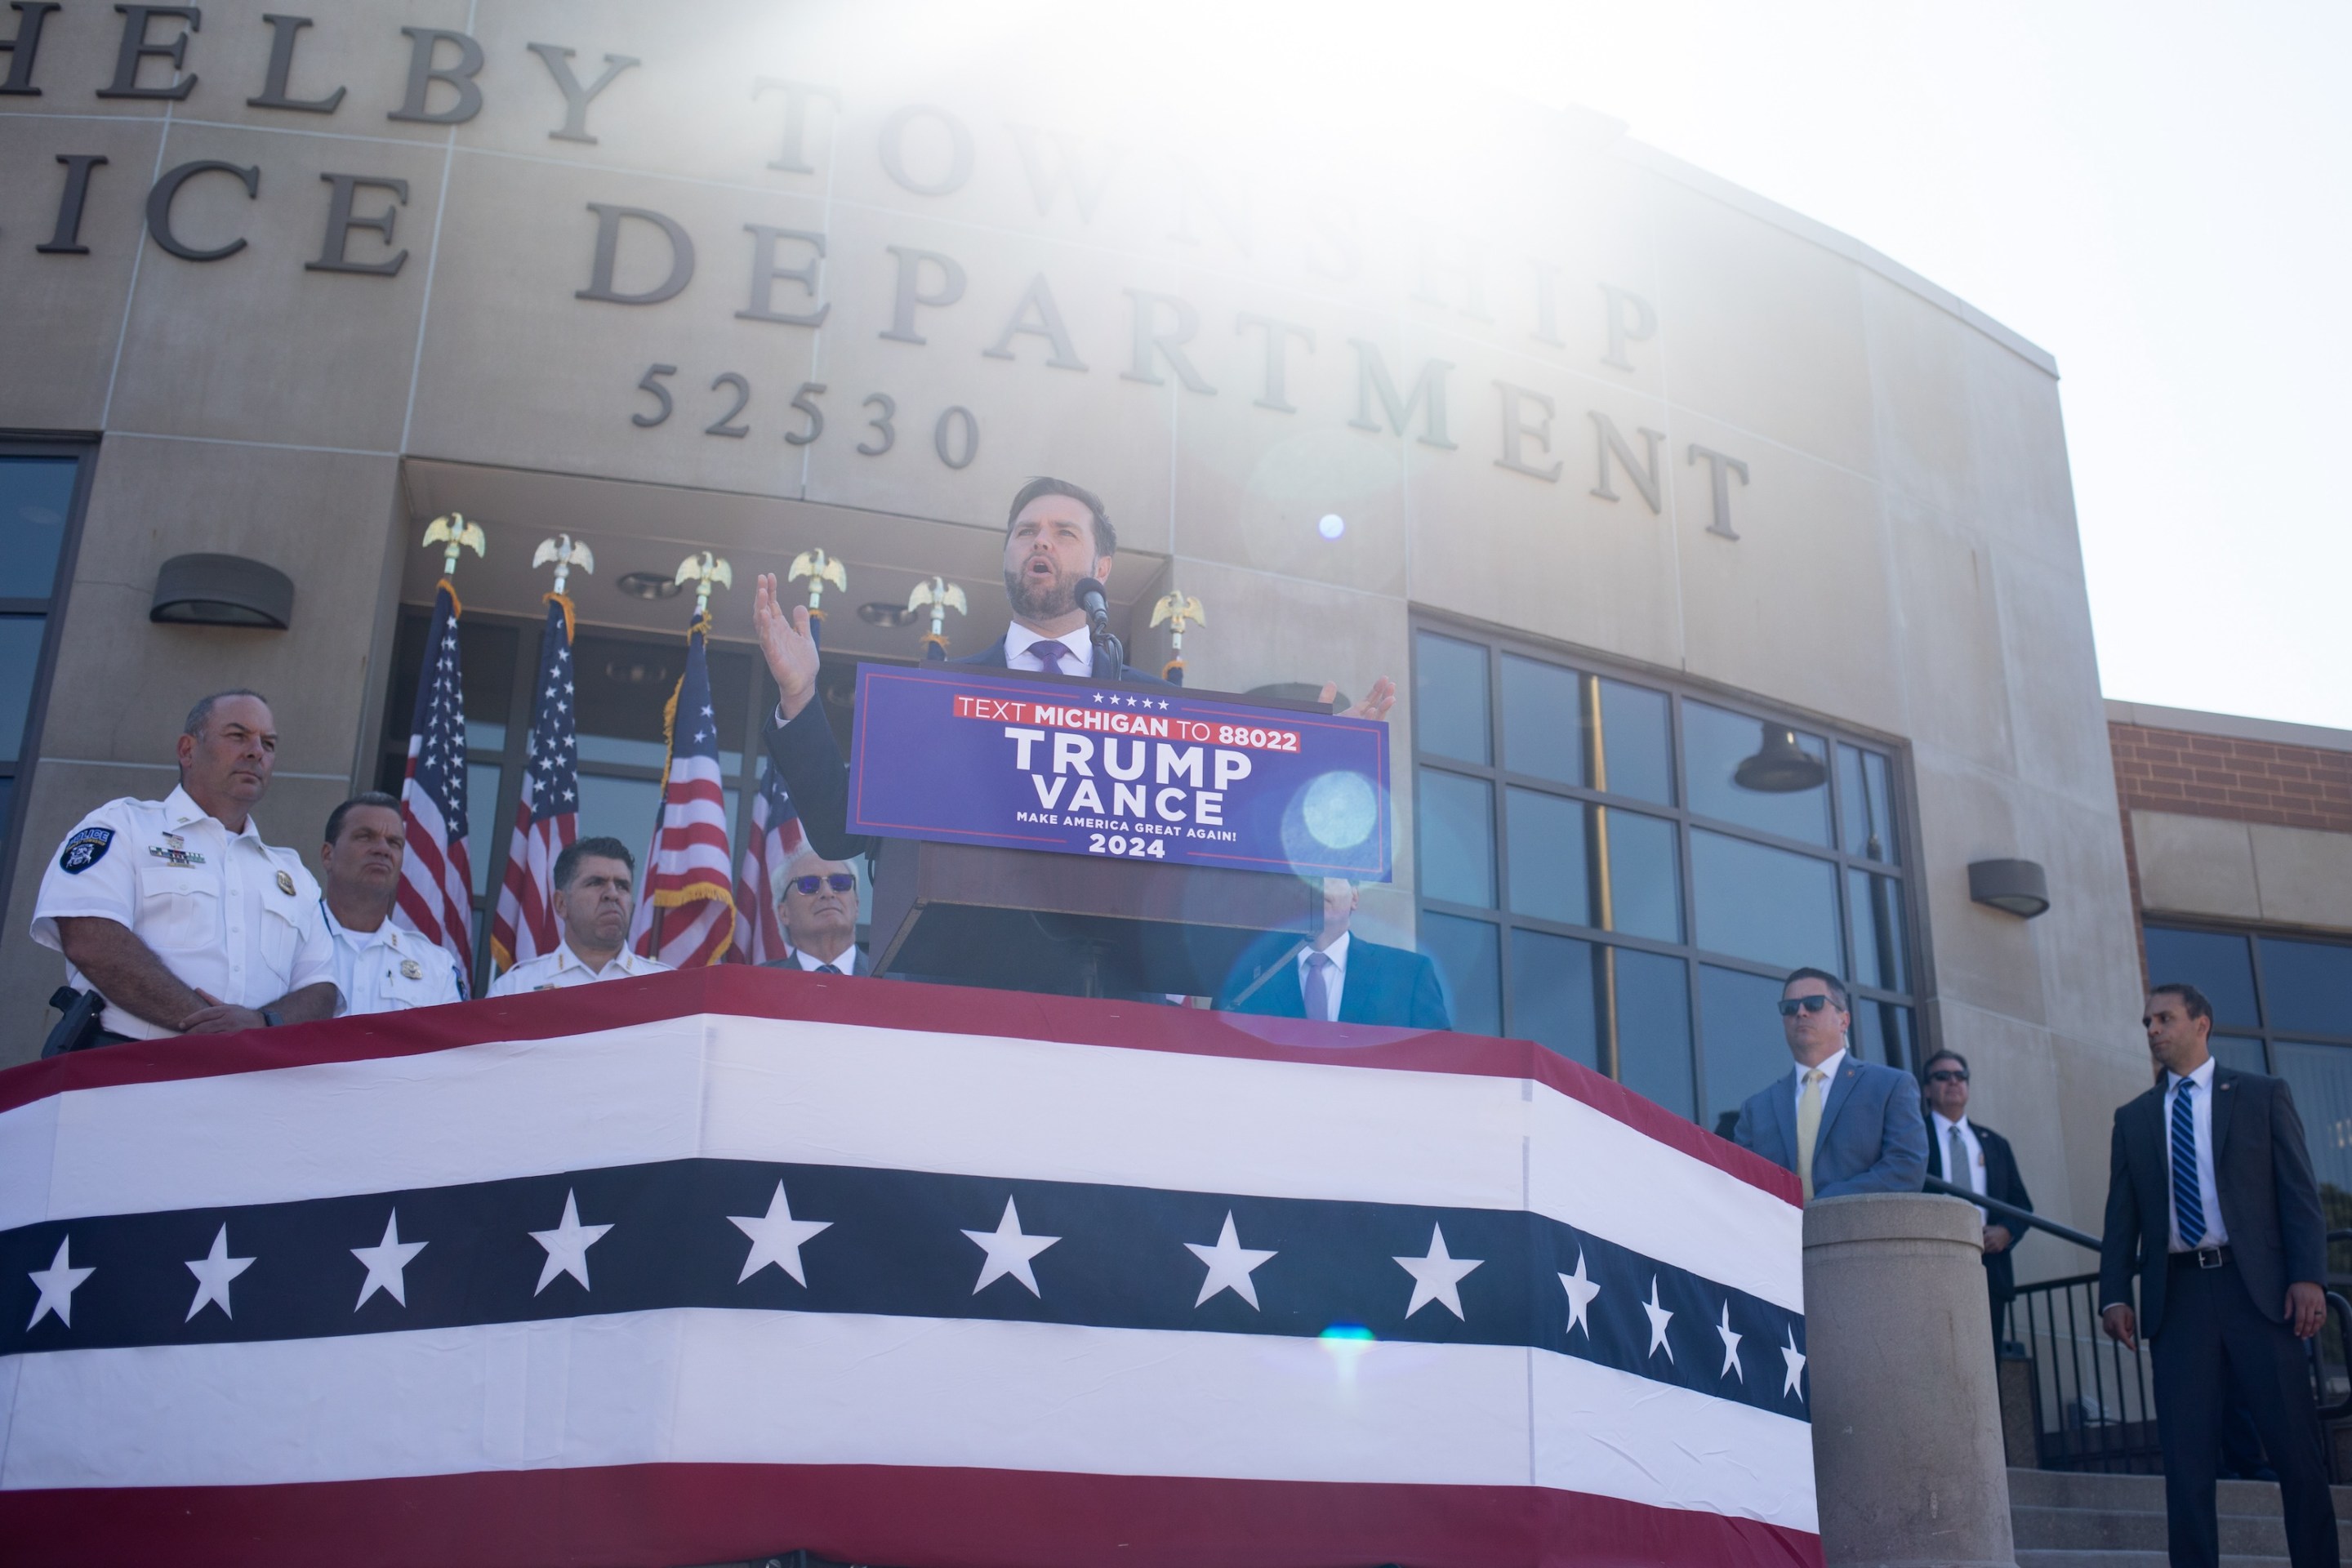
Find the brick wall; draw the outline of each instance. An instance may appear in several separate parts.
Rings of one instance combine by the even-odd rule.
[[[2120,800],[2125,812],[2139,809],[2336,832],[2352,832],[2352,752],[2110,722],[2109,731]]]

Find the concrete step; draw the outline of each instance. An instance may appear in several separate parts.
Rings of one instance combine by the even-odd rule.
[[[2028,1507],[2012,1506],[2015,1542],[2020,1549],[2164,1552],[2168,1539],[2167,1516],[2161,1511]],[[2249,1513],[2223,1514],[2219,1521],[2219,1545],[2223,1555],[2284,1556],[2287,1545],[2283,1518],[2274,1510],[2267,1514]],[[2338,1541],[2347,1557],[2352,1557],[2352,1521],[2339,1518]]]
[[[2012,1508],[2031,1507],[2164,1514],[2162,1477],[2012,1468],[2009,1472]],[[2273,1483],[2224,1479],[2217,1488],[2217,1507],[2221,1515],[2280,1516],[2279,1493]],[[2338,1521],[2352,1520],[2352,1485],[2338,1485],[2332,1489]]]

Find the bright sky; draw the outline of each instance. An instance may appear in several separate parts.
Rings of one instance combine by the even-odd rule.
[[[2352,728],[2352,529],[2334,456],[2351,424],[2352,96],[2341,80],[2352,47],[2352,5],[1816,0],[1774,5],[1691,0],[1197,0],[1180,10],[1140,0],[998,0],[911,34],[944,47],[975,32],[1084,63],[1066,79],[1113,92],[1170,88],[1250,120],[1315,103],[1344,104],[1373,135],[1407,128],[1438,80],[1591,109],[1625,122],[1630,134],[1859,238],[2040,343],[2057,358],[2104,687],[2116,698]]]

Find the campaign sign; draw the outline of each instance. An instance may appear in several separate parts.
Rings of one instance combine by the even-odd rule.
[[[1190,694],[1180,688],[1144,689],[1049,681],[963,666],[866,667],[859,674],[850,776],[848,828],[856,833],[1101,857],[1385,880],[1392,871],[1386,724]]]

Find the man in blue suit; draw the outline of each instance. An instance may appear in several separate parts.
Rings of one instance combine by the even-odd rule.
[[[1857,1194],[1921,1191],[1926,1168],[1927,1142],[1917,1086],[1906,1071],[1858,1060],[1850,1053],[1848,996],[1842,980],[1823,970],[1805,966],[1789,975],[1779,1006],[1795,1068],[1746,1100],[1734,1131],[1735,1142],[1799,1175],[1806,1201]]]
[[[1160,688],[1170,684],[1126,665],[1098,668],[1086,614],[1076,602],[1078,586],[1086,577],[1107,583],[1114,563],[1117,533],[1097,496],[1066,479],[1041,478],[1031,480],[1013,498],[1002,563],[1012,618],[1003,639],[953,663],[1026,673],[1058,674]],[[842,861],[875,851],[874,840],[846,833],[846,767],[815,693],[820,661],[806,607],[782,608],[773,574],[759,576],[753,615],[763,656],[781,695],[778,709],[765,729],[764,742],[799,812],[806,839],[823,857]],[[1383,677],[1349,715],[1384,721],[1395,701],[1395,684]]]
[[[1349,929],[1359,899],[1352,881],[1328,877],[1324,879],[1321,928],[1309,939],[1272,932],[1244,952],[1214,1005],[1219,1009],[1267,1016],[1449,1030],[1453,1024],[1433,963],[1424,954],[1354,939]]]

